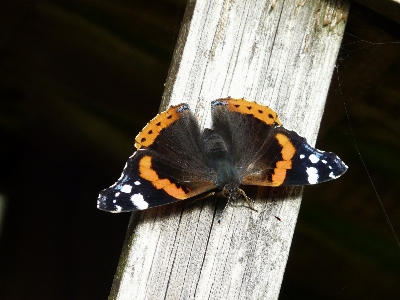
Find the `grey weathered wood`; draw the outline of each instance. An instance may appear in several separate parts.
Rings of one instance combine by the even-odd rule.
[[[294,129],[314,145],[330,81],[345,25],[349,5],[348,1],[266,1],[262,0],[222,1],[199,0],[189,1],[163,96],[162,110],[171,104],[188,102],[204,127],[210,123],[210,101],[219,97],[234,96],[255,100],[276,110],[287,129]],[[110,299],[277,299],[288,255],[300,205],[302,188],[247,189],[250,196],[257,196],[255,212],[242,206],[229,206],[224,213],[221,224],[217,225],[217,216],[224,204],[211,197],[191,204],[181,203],[160,207],[132,215],[125,244],[111,293]]]

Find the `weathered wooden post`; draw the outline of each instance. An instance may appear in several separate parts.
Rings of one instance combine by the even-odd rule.
[[[243,97],[271,107],[277,112],[285,127],[296,131],[311,143],[315,143],[328,89],[345,26],[349,5],[349,1],[319,0],[255,0],[231,1],[189,0],[165,88],[161,108],[165,109],[171,104],[188,103],[203,126],[208,126],[210,118],[210,101],[220,97]],[[218,226],[215,214],[217,202],[214,198],[208,198],[192,204],[182,203],[164,206],[139,213],[133,213],[110,298],[111,299],[277,299],[281,284],[301,201],[302,188],[264,188],[258,190],[255,206],[258,212],[239,206],[230,206],[225,210],[222,222]]]

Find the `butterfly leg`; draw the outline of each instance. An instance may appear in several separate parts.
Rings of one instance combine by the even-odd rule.
[[[205,195],[198,198],[193,199],[193,201],[192,201],[183,207],[186,207],[190,205],[199,200],[213,196],[217,193],[215,192],[211,192],[206,194]]]
[[[258,212],[254,207],[254,201],[248,197],[242,189],[239,189],[241,195],[243,195],[250,209],[254,211]]]

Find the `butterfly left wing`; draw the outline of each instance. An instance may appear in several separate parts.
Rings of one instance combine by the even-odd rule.
[[[200,129],[196,119],[191,112],[187,104],[180,104],[171,107],[151,120],[137,136],[135,145],[138,150],[130,157],[119,180],[112,186],[100,192],[98,199],[98,208],[106,211],[117,212],[141,210],[178,201],[202,194],[216,187],[216,174],[211,168],[207,167],[205,159],[201,149],[200,134]]]
[[[173,161],[167,160],[155,152],[150,150],[138,150],[128,160],[118,181],[110,187],[101,191],[98,198],[97,207],[102,210],[112,212],[123,212],[141,210],[180,201],[201,194],[216,187],[211,182],[195,174]]]
[[[212,102],[213,129],[220,134],[227,144],[235,165],[235,169],[241,179],[241,183],[245,185],[275,186],[284,185],[306,185],[319,183],[337,178],[347,170],[347,166],[333,153],[319,151],[308,144],[306,140],[293,131],[283,128],[277,114],[270,108],[242,99],[225,98],[216,100]]]
[[[129,159],[126,164],[120,177],[116,183],[100,192],[97,203],[97,208],[105,211],[114,212],[123,212],[139,210],[143,210],[148,208],[179,201],[176,197],[168,194],[162,189],[156,189],[154,186],[152,181],[144,179],[140,173],[140,166],[142,159],[146,159],[142,151],[136,151]],[[178,195],[182,187],[170,186],[175,189],[175,195]]]

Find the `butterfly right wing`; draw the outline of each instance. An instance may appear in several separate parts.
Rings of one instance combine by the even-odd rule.
[[[213,129],[222,137],[228,146],[237,173],[243,185],[273,186],[286,185],[306,185],[319,183],[337,178],[347,170],[347,166],[333,153],[320,151],[309,145],[305,139],[299,136],[296,132],[285,129],[276,114],[271,108],[243,99],[223,98],[212,102]]]

